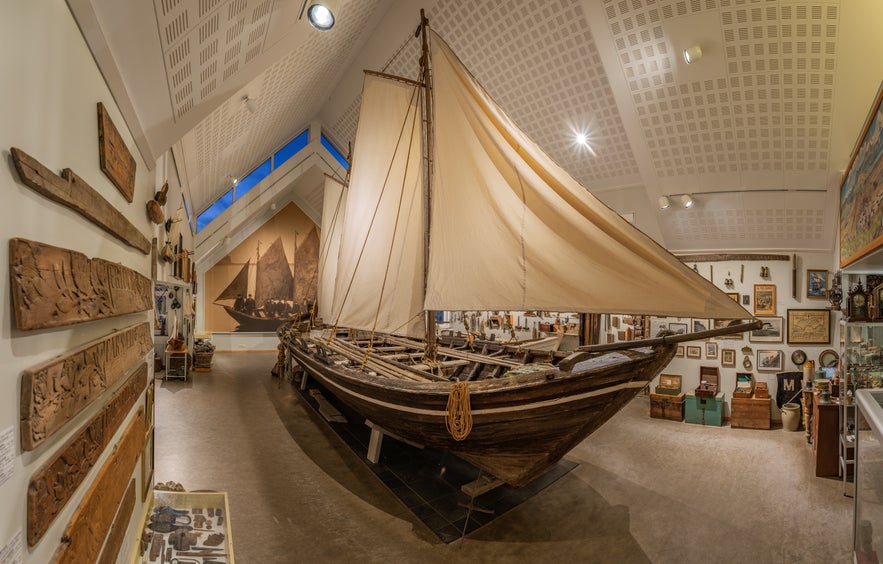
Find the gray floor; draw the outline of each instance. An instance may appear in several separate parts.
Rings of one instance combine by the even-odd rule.
[[[240,564],[306,562],[539,562],[557,559],[567,562],[851,562],[852,499],[842,497],[840,481],[812,477],[811,452],[801,433],[716,428],[649,419],[647,398],[639,397],[566,457],[580,465],[553,485],[460,542],[444,545],[412,515],[303,403],[291,388],[268,375],[276,354],[264,353],[216,353],[212,372],[195,374],[190,381],[156,381],[156,481],[178,480],[188,489],[228,491],[236,558]]]

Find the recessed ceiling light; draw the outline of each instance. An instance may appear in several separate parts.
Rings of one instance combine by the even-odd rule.
[[[328,31],[335,25],[339,4],[339,0],[313,0],[308,7],[307,14],[308,20],[313,27],[320,31]]]
[[[694,45],[683,50],[683,56],[685,61],[688,65],[693,63],[699,60],[702,56],[702,51],[700,45]]]

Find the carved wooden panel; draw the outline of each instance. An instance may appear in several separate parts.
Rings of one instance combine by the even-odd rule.
[[[148,323],[142,323],[117,332],[23,372],[21,391],[21,441],[23,451],[32,450],[61,428],[106,390],[112,387],[154,347]]]
[[[152,307],[151,280],[130,268],[98,258],[90,259],[81,253],[28,240],[15,238],[9,241],[9,257],[12,295],[17,328],[24,331],[72,324],[147,310]]]
[[[150,253],[150,241],[127,218],[81,178],[69,169],[64,169],[61,176],[55,174],[35,159],[18,148],[12,147],[11,152],[16,169],[23,184],[44,196],[75,211],[121,241],[145,254]]]
[[[55,518],[73,495],[97,461],[146,386],[148,371],[146,363],[134,372],[103,409],[33,475],[29,484],[27,500],[27,538],[29,546],[34,546],[44,535]]]
[[[133,202],[136,165],[135,160],[126,145],[102,103],[100,101],[97,105],[99,141],[99,162],[100,168],[125,198],[129,202]]]
[[[135,501],[135,480],[132,479],[128,488],[112,525],[98,564],[114,564],[117,560],[134,507]]]
[[[68,526],[61,544],[55,554],[54,563],[78,563],[95,562],[110,528],[142,450],[145,440],[143,407],[140,407],[137,414],[129,424],[114,451],[108,458],[77,509]]]

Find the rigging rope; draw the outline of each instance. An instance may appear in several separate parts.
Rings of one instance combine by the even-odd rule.
[[[460,381],[453,384],[448,398],[447,407],[446,428],[454,440],[461,441],[467,438],[471,431],[473,424],[469,394],[469,387],[468,382]]]

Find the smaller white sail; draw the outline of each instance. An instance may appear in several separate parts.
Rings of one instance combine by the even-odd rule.
[[[331,317],[342,229],[346,205],[346,189],[344,185],[330,176],[326,176],[325,180],[318,268],[318,316],[326,322],[333,321]]]

